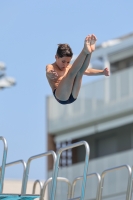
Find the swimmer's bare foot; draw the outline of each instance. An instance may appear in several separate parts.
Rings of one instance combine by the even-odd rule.
[[[89,35],[85,38],[83,51],[87,54],[90,54],[92,52],[91,47],[91,35]]]
[[[91,36],[91,42],[90,43],[91,47],[91,51],[92,53],[95,49],[95,44],[97,39],[95,35],[93,33]]]
[[[97,39],[95,35],[93,34],[91,35],[89,35],[85,38],[84,47],[83,49],[86,54],[88,54],[92,53],[95,49],[95,44]]]

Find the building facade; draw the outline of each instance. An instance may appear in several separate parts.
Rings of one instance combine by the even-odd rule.
[[[48,150],[52,150],[56,151],[60,147],[83,140],[87,141],[90,147],[90,160],[88,174],[95,172],[101,174],[106,169],[126,164],[133,166],[133,33],[119,38],[105,42],[97,47],[92,56],[91,63],[92,68],[102,68],[109,67],[111,73],[110,77],[103,77],[100,79],[82,86],[78,99],[72,105],[61,105],[51,96],[47,97],[47,121],[48,143]],[[75,177],[82,175],[84,162],[85,151],[83,147],[79,147],[65,152],[61,155],[60,166],[60,176],[66,177],[71,181],[73,181]],[[120,171],[109,174],[105,181],[106,183],[103,189],[103,195],[105,199],[124,199],[126,194],[125,193],[127,185],[127,170],[120,170]],[[88,180],[86,188],[86,199],[95,199],[96,191],[96,181],[92,179],[93,180]],[[57,195],[65,195],[65,191],[67,191],[63,185],[59,185]],[[48,159],[48,172],[50,177],[53,163],[52,159]],[[75,189],[75,196],[78,196],[80,191],[80,182]]]

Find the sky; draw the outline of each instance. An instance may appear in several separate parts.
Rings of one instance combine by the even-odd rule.
[[[85,36],[94,32],[98,39],[97,44],[101,44],[102,42],[122,36],[133,32],[132,19],[133,21],[133,1],[131,0],[124,1],[118,0],[71,0],[63,1],[30,0],[3,0],[5,1],[0,0],[0,61],[5,62],[6,66],[6,75],[15,78],[16,82],[15,86],[0,91],[0,135],[6,138],[8,145],[8,151],[7,162],[10,162],[21,159],[25,161],[30,157],[47,151],[47,138],[46,115],[46,97],[53,94],[52,93],[45,76],[45,67],[46,65],[55,61],[55,53],[57,48],[57,44],[62,43],[69,43],[73,50],[74,55],[78,55],[82,49]],[[31,163],[30,179],[46,179],[46,163],[43,159],[39,159]],[[20,179],[22,176],[22,166],[15,167],[6,168],[6,178],[15,178]],[[92,77],[83,77],[83,84],[94,81]],[[2,159],[3,144],[0,141],[0,163]]]

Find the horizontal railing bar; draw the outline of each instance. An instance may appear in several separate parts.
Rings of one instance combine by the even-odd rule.
[[[6,164],[5,167],[7,167],[12,166],[17,164],[22,163],[24,168],[26,168],[26,163],[22,160],[16,160],[18,161],[14,161]],[[0,167],[0,171],[1,169],[3,167]]]
[[[23,173],[22,184],[23,182],[24,176],[26,168],[26,163],[22,160],[16,160],[18,161],[14,161],[6,164],[5,167],[9,167],[14,165],[22,163],[23,167]],[[22,187],[21,189],[21,195],[22,193]],[[0,171],[1,169],[3,167],[0,167]]]
[[[60,154],[64,151],[70,149],[83,145],[86,145],[86,142],[85,141],[81,141],[67,146],[66,147],[62,147],[58,150],[58,154],[59,152]]]

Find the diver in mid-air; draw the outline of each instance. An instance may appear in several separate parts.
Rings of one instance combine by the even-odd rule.
[[[67,44],[59,44],[57,50],[55,57],[56,61],[52,64],[48,64],[46,67],[46,75],[49,83],[52,89],[53,93],[54,96],[57,101],[62,104],[68,104],[72,103],[77,99],[80,89],[83,75],[89,75],[87,76],[94,75],[102,75],[109,76],[109,69],[107,68],[103,69],[105,70],[100,70],[88,68],[89,65],[92,52],[95,50],[95,46],[97,38],[93,33],[92,35],[88,35],[85,39],[83,48],[81,52],[76,59],[72,65],[70,64],[73,54],[71,47]]]

